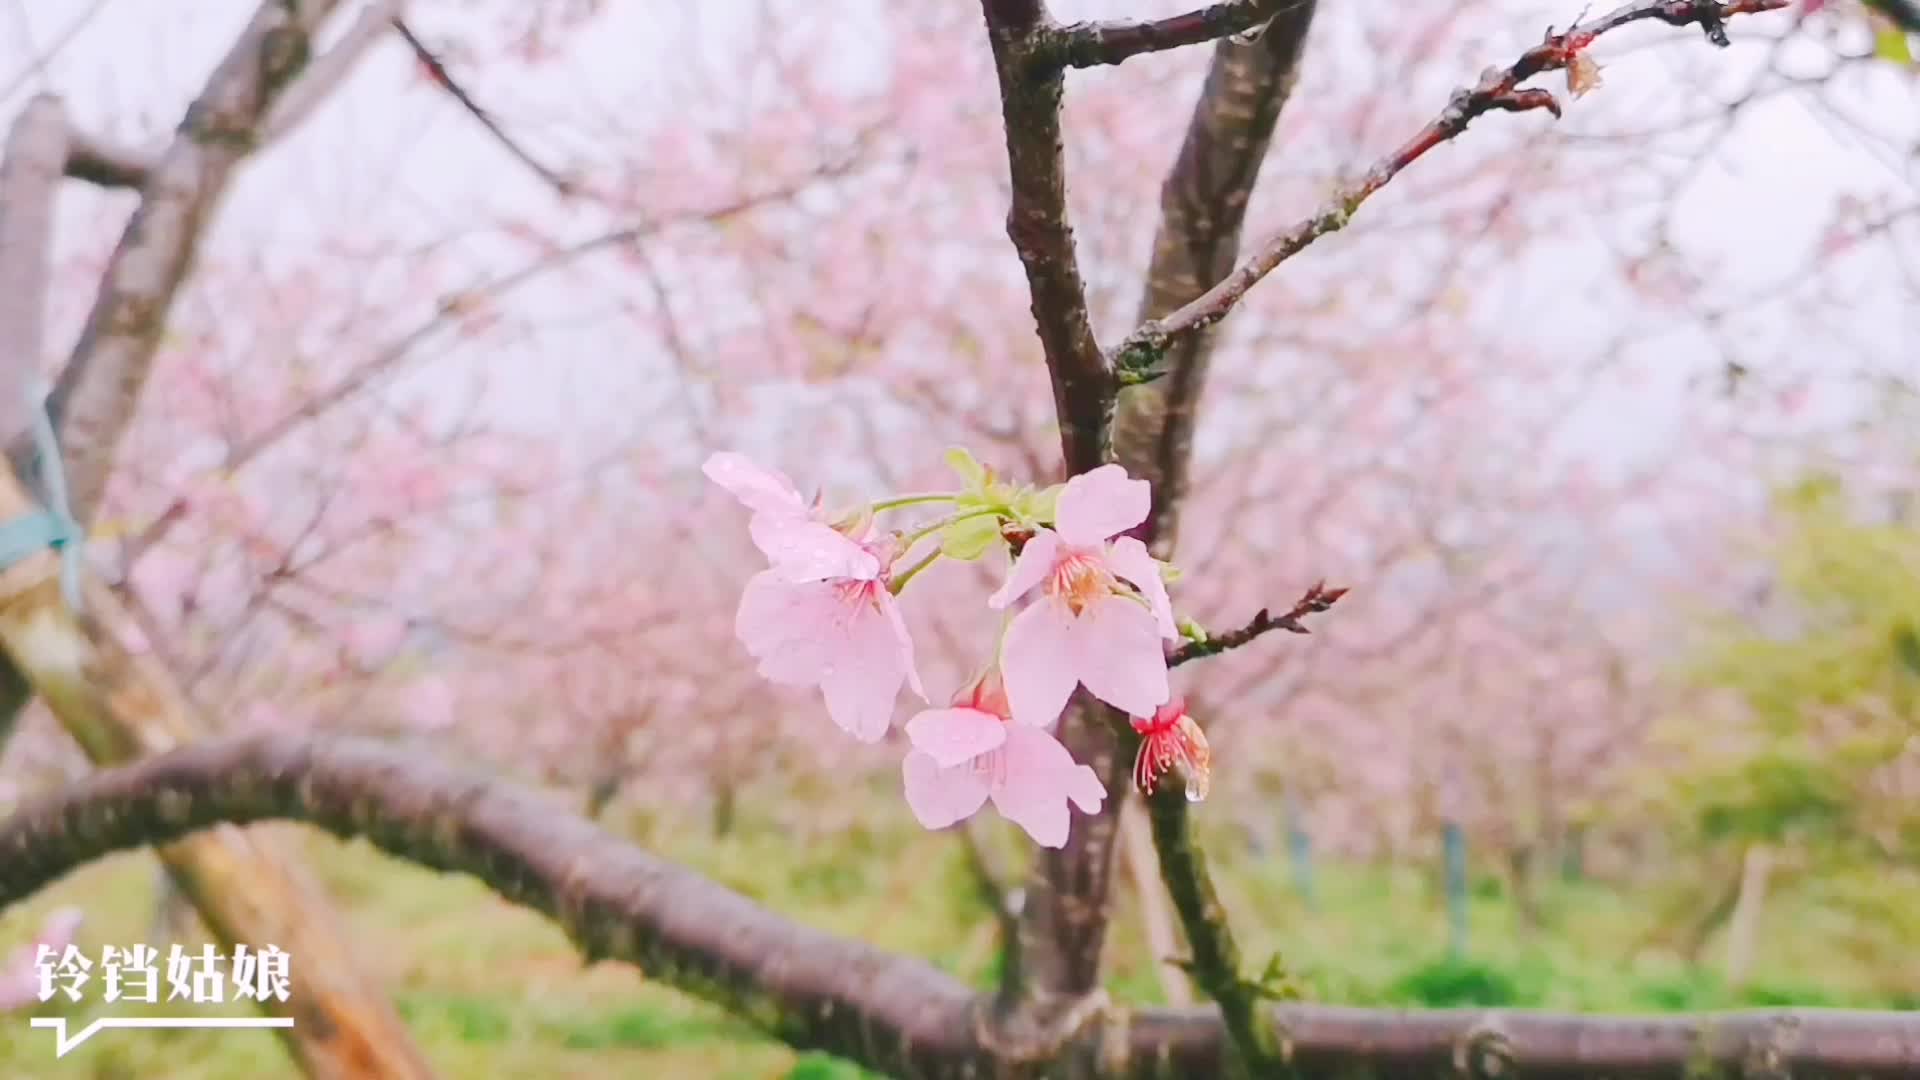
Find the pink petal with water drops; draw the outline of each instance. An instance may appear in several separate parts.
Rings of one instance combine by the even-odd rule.
[[[986,802],[989,792],[986,782],[968,763],[943,769],[926,753],[916,750],[905,755],[902,766],[904,792],[910,808],[922,826],[929,829],[942,829],[970,817]]]
[[[1151,487],[1148,481],[1129,478],[1122,466],[1107,464],[1072,478],[1067,482],[1056,503],[1055,529],[1068,544],[1078,547],[1091,546],[1136,526],[1146,519],[1151,509]]]
[[[1022,827],[1039,845],[1056,848],[1065,845],[1070,827],[1069,800],[1087,814],[1098,813],[1107,793],[1092,768],[1075,762],[1067,749],[1051,733],[1032,727],[1009,727],[990,796],[998,812]]]
[[[1008,740],[1007,724],[1000,718],[973,708],[925,709],[907,722],[906,731],[914,748],[930,757],[943,769],[959,765],[994,749]]]
[[[706,476],[756,513],[805,517],[808,511],[806,501],[785,475],[762,466],[743,455],[728,451],[712,453],[701,469]]]
[[[1155,617],[1135,599],[1112,594],[1095,602],[1080,614],[1073,627],[1073,670],[1092,695],[1131,714],[1148,715],[1170,697],[1166,659]]]
[[[831,632],[823,633],[821,627],[832,628],[845,607],[836,585],[829,582],[792,583],[774,570],[766,570],[749,579],[736,612],[735,634],[758,662],[760,676],[782,685],[816,685],[835,651]]]
[[[755,545],[775,568],[789,581],[803,582],[834,578],[870,580],[878,576],[881,568],[879,560],[861,545],[822,522],[757,513],[750,521],[749,532]]]
[[[1052,571],[1060,552],[1060,539],[1053,531],[1041,528],[1024,545],[1005,582],[989,599],[989,606],[994,609],[1002,609],[1043,582]]]
[[[735,633],[758,663],[761,676],[783,685],[819,685],[836,724],[864,741],[878,741],[890,725],[893,704],[904,682],[920,690],[911,644],[885,587],[877,582],[830,581],[795,583],[784,580],[777,570],[767,570],[750,578],[735,617]]]
[[[1152,556],[1144,543],[1134,537],[1120,537],[1112,542],[1107,557],[1107,564],[1115,574],[1136,586],[1148,603],[1161,636],[1168,639],[1178,639],[1179,635],[1168,592],[1160,572],[1161,563]]]
[[[1001,656],[1007,697],[1015,722],[1043,728],[1054,724],[1079,681],[1074,615],[1063,601],[1045,597],[1016,614],[1008,628]]]
[[[879,595],[860,602],[843,626],[843,632],[834,645],[820,682],[830,715],[840,727],[864,742],[879,741],[890,727],[894,703],[913,666],[910,649],[904,652],[883,606],[892,602],[883,589],[878,589]]]

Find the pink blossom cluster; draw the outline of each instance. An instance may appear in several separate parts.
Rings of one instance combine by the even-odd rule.
[[[1108,792],[1092,768],[1077,762],[1053,733],[1076,687],[1128,713],[1142,739],[1134,775],[1149,794],[1157,775],[1178,767],[1186,773],[1188,798],[1204,797],[1208,762],[1204,736],[1170,691],[1165,642],[1181,640],[1166,586],[1167,567],[1126,531],[1145,521],[1151,506],[1150,485],[1110,463],[1040,493],[1002,483],[960,450],[948,457],[966,483],[961,491],[902,496],[832,517],[818,499],[808,502],[787,477],[730,451],[710,456],[703,472],[751,509],[750,536],[770,564],[746,583],[734,629],[767,680],[787,686],[819,686],[833,722],[860,741],[878,742],[891,727],[895,701],[904,686],[928,703],[897,597],[917,574],[939,558],[970,561],[998,548],[1015,553],[1005,582],[986,602],[997,611],[1025,602],[1005,623],[994,662],[957,692],[948,708],[923,708],[904,725],[911,748],[901,764],[906,800],[919,822],[933,830],[968,819],[988,801],[1043,846],[1063,847],[1069,834],[1070,805],[1097,814]],[[951,514],[910,532],[880,529],[878,515],[905,507],[946,504]]]

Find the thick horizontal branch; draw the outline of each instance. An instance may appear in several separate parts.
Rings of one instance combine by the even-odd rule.
[[[731,1008],[794,1046],[824,1049],[898,1076],[933,1077],[1006,1075],[1013,1063],[995,1059],[980,1036],[981,998],[929,964],[795,924],[688,870],[640,851],[538,795],[424,759],[405,747],[364,739],[251,734],[204,742],[90,776],[27,807],[0,825],[0,908],[11,905],[79,866],[109,853],[171,841],[222,822],[304,821],[344,837],[364,837],[391,854],[436,869],[474,874],[503,896],[552,916],[590,959],[615,958],[638,964],[650,977]],[[1301,1078],[1475,1076],[1534,1078],[1604,1075],[1615,1078],[1793,1075],[1797,1080],[1920,1076],[1920,1013],[1793,1010],[1662,1017],[1590,1017],[1484,1010],[1411,1011],[1289,1006],[1270,1010],[1280,1053]],[[1064,1075],[1099,1077],[1195,1077],[1221,1073],[1223,1041],[1216,1009],[1108,1010],[1055,1053]]]
[[[1081,68],[1118,64],[1136,55],[1185,47],[1256,30],[1275,18],[1282,10],[1311,0],[1227,0],[1161,19],[1138,21],[1095,21],[1070,24],[1060,28],[1052,37],[1051,52],[1068,66]]]
[[[1545,72],[1566,69],[1600,35],[1636,22],[1655,19],[1676,26],[1699,25],[1714,44],[1727,45],[1724,21],[1735,16],[1786,8],[1791,0],[1735,0],[1721,4],[1707,0],[1658,0],[1631,4],[1556,34],[1551,32],[1507,68],[1490,68],[1475,86],[1457,91],[1441,114],[1386,157],[1375,163],[1359,181],[1341,187],[1315,214],[1272,237],[1224,279],[1196,299],[1163,318],[1144,322],[1114,350],[1114,369],[1124,383],[1146,382],[1164,373],[1159,362],[1171,344],[1221,321],[1261,279],[1321,237],[1344,228],[1362,204],[1425,154],[1461,134],[1474,119],[1490,111],[1524,112],[1538,109],[1561,115],[1560,102],[1548,89],[1520,87],[1520,83]]]

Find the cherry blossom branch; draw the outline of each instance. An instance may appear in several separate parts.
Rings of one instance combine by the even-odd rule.
[[[1142,21],[1097,21],[1073,23],[1060,28],[1049,43],[1049,50],[1068,66],[1078,68],[1118,64],[1137,55],[1179,48],[1252,31],[1272,20],[1285,8],[1311,6],[1313,0],[1226,0],[1161,19]]]
[[[898,1076],[939,1078],[1020,1074],[1129,1078],[1223,1075],[1227,1042],[1214,1009],[1104,1009],[1086,1016],[1083,1028],[1034,1058],[1001,1057],[980,1035],[984,999],[930,964],[793,923],[694,872],[627,845],[548,798],[422,758],[409,748],[368,739],[257,733],[206,741],[94,775],[31,804],[0,824],[0,909],[95,858],[149,844],[164,844],[222,823],[299,820],[344,837],[364,837],[390,854],[431,868],[474,875],[504,897],[552,917],[589,960],[618,959],[639,965],[650,977],[733,1010],[794,1047],[822,1049]],[[1667,1077],[1691,1072],[1876,1080],[1914,1075],[1920,1067],[1920,1013],[1772,1010],[1653,1018],[1473,1010],[1402,1011],[1291,1005],[1263,1010],[1281,1062],[1303,1080],[1352,1076]]]
[[[1145,798],[1163,881],[1181,921],[1191,954],[1185,967],[1194,982],[1218,1005],[1226,1033],[1235,1051],[1230,1061],[1230,1075],[1261,1077],[1283,1075],[1286,1062],[1275,1028],[1260,1014],[1263,987],[1244,978],[1241,957],[1223,905],[1212,882],[1202,847],[1193,833],[1187,803],[1173,784]]]
[[[1032,312],[1051,378],[1063,452],[1070,476],[1098,466],[1104,457],[1115,379],[1092,329],[1086,294],[1067,211],[1061,108],[1064,86],[1064,65],[1048,48],[1052,27],[1042,0],[982,0],[1000,88],[1011,189],[1007,230],[1028,278]]]
[[[1238,628],[1219,634],[1210,634],[1181,646],[1169,654],[1168,667],[1175,667],[1194,660],[1217,655],[1242,646],[1271,631],[1280,630],[1303,635],[1312,633],[1302,620],[1308,615],[1327,611],[1351,590],[1345,587],[1328,589],[1323,581],[1315,584],[1287,611],[1277,616],[1264,607],[1249,622]]]
[[[542,163],[510,136],[491,114],[452,75],[439,56],[417,36],[403,18],[396,15],[391,18],[391,24],[399,33],[432,80],[456,100],[458,104],[484,127],[512,155],[536,174],[562,197],[568,197],[576,193],[577,187],[573,182]]]
[[[1142,302],[1142,318],[1153,318],[1181,307],[1230,272],[1237,256],[1248,202],[1282,111],[1296,82],[1317,5],[1305,0],[1278,12],[1252,47],[1218,46],[1179,154],[1162,190],[1161,213]],[[1146,802],[1156,863],[1192,952],[1186,970],[1195,985],[1217,1003],[1233,1054],[1230,1066],[1242,1075],[1283,1075],[1285,1059],[1272,1027],[1261,1017],[1259,989],[1245,980],[1230,925],[1213,885],[1184,800],[1163,792]],[[1152,483],[1153,504],[1143,539],[1171,556],[1191,467],[1191,439],[1214,342],[1211,334],[1191,334],[1164,358],[1165,380],[1122,393],[1116,412],[1113,441],[1118,460]],[[1135,737],[1129,725],[1115,732],[1129,744]]]
[[[1324,235],[1342,230],[1367,200],[1426,153],[1460,135],[1475,118],[1492,111],[1523,112],[1543,109],[1558,118],[1563,110],[1553,93],[1543,88],[1521,88],[1520,83],[1545,72],[1566,69],[1598,36],[1638,21],[1657,20],[1675,26],[1699,25],[1714,45],[1729,45],[1724,23],[1731,17],[1786,8],[1790,0],[1654,0],[1628,5],[1555,34],[1551,32],[1507,68],[1489,68],[1474,87],[1457,90],[1440,115],[1387,156],[1375,163],[1359,181],[1342,186],[1314,215],[1277,234],[1222,281],[1168,316],[1143,322],[1114,350],[1113,365],[1123,383],[1148,381],[1161,375],[1160,361],[1171,345],[1222,320],[1262,278]]]

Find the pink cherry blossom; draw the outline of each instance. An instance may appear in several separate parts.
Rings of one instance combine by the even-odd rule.
[[[878,741],[890,727],[893,704],[904,682],[925,701],[908,632],[889,587],[890,539],[871,540],[871,519],[862,523],[859,536],[851,536],[823,522],[783,474],[762,468],[738,453],[714,453],[702,470],[755,512],[750,533],[773,566],[749,579],[736,614],[735,633],[758,663],[761,676],[781,685],[820,686],[832,719],[862,741]]]
[[[1170,696],[1162,639],[1179,638],[1159,564],[1136,537],[1111,538],[1145,520],[1150,509],[1150,485],[1128,477],[1121,465],[1108,464],[1071,479],[1058,497],[1055,529],[1041,528],[1025,545],[1005,584],[988,601],[993,608],[1004,608],[1039,585],[1042,596],[1014,618],[1005,636],[1003,666],[1014,718],[1022,723],[1044,727],[1053,724],[1078,683],[1096,697],[1137,716],[1150,713]]]
[[[1092,768],[1075,762],[1065,747],[1044,729],[1011,723],[1006,696],[997,685],[985,680],[957,697],[952,708],[921,711],[905,727],[913,746],[902,765],[905,796],[916,818],[928,829],[944,828],[972,816],[989,798],[1002,815],[1019,825],[1041,846],[1059,848],[1066,843],[1070,824],[1069,801],[1090,815],[1099,812],[1107,792]]]
[[[39,1001],[40,983],[36,960],[39,947],[45,945],[56,954],[63,952],[76,939],[78,930],[84,919],[83,909],[70,906],[56,909],[47,916],[35,941],[17,948],[9,957],[4,967],[0,967],[0,1012],[19,1010]]]
[[[373,671],[383,667],[394,659],[406,643],[411,627],[407,619],[392,612],[381,612],[348,624],[341,632],[340,638],[344,655],[361,671]]]
[[[1153,795],[1160,776],[1177,767],[1184,779],[1188,801],[1203,801],[1210,790],[1210,748],[1202,730],[1187,712],[1184,700],[1175,699],[1158,709],[1150,719],[1139,717],[1131,718],[1132,728],[1142,736],[1133,771],[1135,783],[1144,795]]]
[[[792,582],[776,568],[756,574],[746,585],[735,619],[735,633],[758,663],[760,675],[780,685],[820,686],[831,718],[861,741],[879,741],[890,725],[894,701],[904,681],[924,702],[925,696],[915,665],[912,642],[884,575]]]
[[[870,580],[880,572],[880,563],[873,553],[856,540],[821,520],[819,506],[810,506],[784,474],[763,467],[736,452],[716,452],[703,464],[704,475],[733,495],[754,512],[749,529],[755,545],[785,579],[796,583],[834,578]]]

